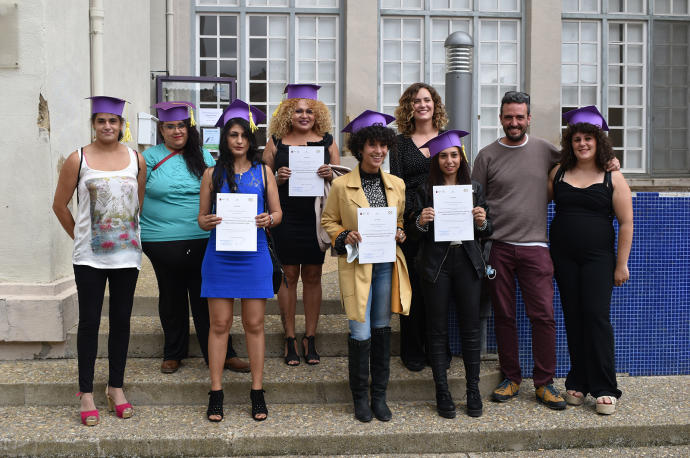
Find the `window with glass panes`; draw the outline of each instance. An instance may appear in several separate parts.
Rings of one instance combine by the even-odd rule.
[[[480,21],[479,40],[479,98],[480,120],[479,148],[484,147],[503,135],[503,130],[499,120],[501,100],[505,92],[519,90],[520,86],[519,43],[519,21],[513,20],[502,20],[486,19]]]
[[[600,105],[600,23],[593,21],[562,21],[562,36],[561,53],[562,57],[561,72],[561,93],[562,107],[564,112],[583,106],[594,105]]]
[[[687,107],[690,103],[690,48],[688,41],[690,34],[689,0],[563,0],[562,63],[561,103],[563,112],[584,105],[597,105],[605,115],[610,129],[609,135],[624,172],[666,176],[690,176],[690,114]],[[596,65],[596,76],[591,70]]]
[[[652,171],[661,174],[667,174],[690,169],[690,155],[688,146],[690,142],[690,92],[688,88],[690,81],[690,22],[654,21],[654,29],[652,92],[652,101],[651,105],[652,117]]]
[[[229,76],[237,78],[238,97],[267,113],[269,122],[272,113],[283,98],[283,91],[287,83],[314,83],[322,86],[318,96],[330,109],[334,122],[334,130],[339,129],[340,123],[337,107],[341,72],[339,68],[340,19],[339,0],[234,0],[197,0],[197,71],[200,76]],[[219,98],[200,101],[201,108],[223,108],[226,103]],[[262,123],[258,137],[263,145],[267,125]]]
[[[506,91],[519,89],[521,82],[521,2],[517,0],[432,0],[425,2],[421,0],[381,0],[380,87],[381,110],[390,114],[394,114],[400,95],[413,82],[424,81],[433,85],[445,101],[445,40],[452,32],[463,31],[473,36],[475,58],[474,87],[478,93],[476,105],[481,115],[475,125],[466,127],[480,133],[478,142],[473,143],[473,155],[482,147],[498,138],[502,132],[498,118],[500,100]]]

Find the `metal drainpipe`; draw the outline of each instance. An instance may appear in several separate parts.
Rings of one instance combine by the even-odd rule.
[[[445,104],[449,119],[448,129],[471,130],[472,90],[472,80],[473,44],[472,37],[467,33],[459,31],[449,35],[445,41],[444,45],[446,52],[446,69],[445,82],[446,100]],[[472,135],[463,138],[466,152],[470,157],[472,149]],[[471,163],[471,157],[467,158]]]
[[[173,0],[166,0],[166,67],[168,75],[173,75],[174,53],[174,21]]]
[[[90,0],[89,5],[91,57],[91,96],[104,95],[103,80],[103,35],[104,13],[102,0]]]

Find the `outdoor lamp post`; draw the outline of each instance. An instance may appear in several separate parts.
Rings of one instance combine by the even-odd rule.
[[[473,94],[472,89],[473,59],[473,41],[470,35],[460,30],[449,35],[445,41],[444,46],[446,50],[446,73],[445,78],[446,108],[449,119],[448,129],[457,129],[473,132],[472,117]],[[490,298],[483,290],[480,305],[480,331],[481,353],[486,354],[487,322],[491,312]],[[468,161],[473,163],[472,150],[473,135],[462,137]]]
[[[446,100],[445,104],[449,119],[448,128],[468,131],[472,131],[472,121],[471,117],[472,103],[473,41],[470,35],[459,30],[449,35],[445,41],[444,45],[446,52],[446,64],[445,87]],[[472,135],[463,138],[468,159],[472,163]]]

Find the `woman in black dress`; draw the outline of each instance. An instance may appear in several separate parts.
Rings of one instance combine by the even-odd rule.
[[[320,218],[315,209],[315,197],[289,197],[289,150],[290,146],[323,146],[324,162],[317,172],[319,176],[328,181],[333,180],[333,173],[328,164],[340,164],[340,157],[336,143],[329,133],[332,123],[330,113],[325,104],[317,99],[317,91],[320,86],[308,84],[289,84],[286,88],[287,98],[279,105],[270,123],[270,137],[263,154],[263,161],[275,171],[283,217],[282,224],[273,229],[277,252],[286,274],[287,286],[282,285],[278,293],[278,298],[285,335],[285,364],[292,366],[300,365],[295,336],[295,316],[297,296],[297,282],[301,276],[303,287],[303,298],[305,318],[305,333],[300,343],[307,364],[319,364],[320,358],[315,347],[315,335],[320,312],[322,295],[321,284],[322,267],[325,255],[319,246],[317,238],[317,222]]]
[[[565,382],[567,404],[581,406],[588,393],[596,398],[596,413],[613,414],[621,391],[617,389],[613,330],[610,320],[610,302],[613,286],[622,286],[630,278],[627,264],[632,242],[633,226],[632,196],[629,187],[620,171],[606,172],[606,164],[615,157],[610,141],[604,131],[609,130],[605,121],[594,105],[564,113],[564,117],[569,125],[563,134],[561,164],[550,173],[548,187],[556,205],[556,212],[550,228],[551,255],[563,309],[571,366]],[[615,215],[619,223],[617,255],[614,250],[615,233],[612,222]]]
[[[403,179],[406,186],[406,198],[405,221],[409,223],[415,194],[419,186],[426,182],[430,166],[429,149],[421,146],[430,140],[437,137],[448,121],[444,105],[438,92],[431,86],[424,83],[414,83],[405,90],[399,100],[399,105],[395,112],[397,126],[400,133],[397,139],[397,152],[390,154],[390,173]],[[402,246],[403,253],[409,261],[408,267],[412,289],[412,302],[409,316],[400,316],[401,347],[400,354],[403,363],[410,371],[419,371],[424,368],[428,359],[425,338],[425,319],[424,302],[419,278],[413,262],[417,254],[418,242],[408,239]]]

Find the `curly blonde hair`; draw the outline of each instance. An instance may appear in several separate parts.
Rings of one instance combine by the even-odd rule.
[[[422,89],[426,89],[430,92],[434,105],[434,112],[432,122],[435,129],[441,130],[445,128],[448,123],[448,119],[444,105],[438,92],[431,86],[422,82],[418,82],[411,85],[404,91],[399,100],[399,104],[395,111],[395,114],[398,131],[402,134],[408,136],[413,134],[415,130],[414,111],[413,102],[418,92]]]
[[[327,132],[330,132],[332,123],[330,112],[326,105],[322,102],[318,100],[308,99],[299,99],[296,98],[283,100],[271,120],[269,130],[269,134],[280,139],[286,136],[292,129],[292,117],[295,111],[297,105],[300,100],[306,100],[309,106],[314,111],[315,121],[312,129],[314,133],[321,137]]]

